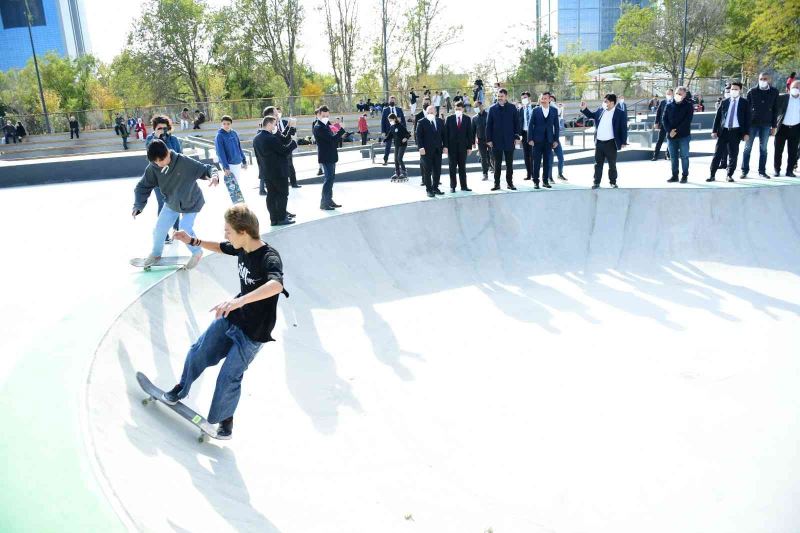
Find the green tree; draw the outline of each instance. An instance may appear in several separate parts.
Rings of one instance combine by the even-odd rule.
[[[538,45],[533,48],[525,48],[519,65],[511,78],[512,83],[529,82],[543,82],[552,83],[557,79],[559,71],[559,63],[553,52],[549,35],[545,34],[540,40]]]
[[[415,0],[414,4],[408,10],[406,17],[406,31],[411,41],[416,77],[428,73],[436,55],[441,49],[455,43],[462,26],[449,26],[440,22],[446,17],[439,0]]]

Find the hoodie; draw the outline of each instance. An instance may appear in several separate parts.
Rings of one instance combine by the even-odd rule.
[[[219,162],[224,170],[229,170],[229,165],[238,165],[245,161],[245,156],[243,152],[238,134],[233,130],[227,132],[221,127],[217,133],[215,140],[215,148]]]
[[[143,176],[135,187],[135,194],[134,209],[143,210],[153,188],[159,187],[164,196],[165,202],[173,211],[180,213],[194,213],[199,212],[204,204],[204,197],[196,182],[199,179],[209,179],[215,170],[211,165],[204,164],[196,160],[170,150],[171,160],[166,173],[152,162],[148,165]]]

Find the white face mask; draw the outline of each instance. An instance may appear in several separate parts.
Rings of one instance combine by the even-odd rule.
[[[282,116],[282,113],[281,112],[277,112],[277,119],[280,120]]]
[[[758,84],[761,89],[767,89],[769,86],[769,82],[765,81],[759,80]]]
[[[522,98],[521,103],[526,106],[529,104],[529,99],[527,98]]]
[[[796,97],[800,95],[800,88],[791,88],[790,91],[791,96]]]
[[[725,91],[724,93],[724,97],[726,98],[730,97],[730,91]]]
[[[620,98],[619,101],[619,103],[624,103],[624,98]]]
[[[463,114],[463,112],[461,111],[455,111],[455,115],[459,118],[461,118]]]
[[[329,117],[320,117],[319,120],[321,123],[326,124],[329,122]]]
[[[426,116],[427,119],[432,122],[434,121],[435,115],[431,113],[427,113]]]
[[[669,103],[670,102],[674,99],[674,96],[672,95],[666,95],[666,99]]]
[[[676,94],[674,97],[675,102],[679,103],[683,100],[684,96],[679,94]]]
[[[739,97],[741,91],[733,89],[730,91],[730,97],[735,98]]]

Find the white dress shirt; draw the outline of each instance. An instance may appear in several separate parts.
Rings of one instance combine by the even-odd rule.
[[[548,107],[540,106],[540,108],[542,112],[545,119],[548,117],[549,113],[549,105]]]
[[[608,141],[614,139],[613,124],[613,117],[616,107],[613,107],[609,110],[605,110],[602,115],[599,123],[597,127],[597,141]]]
[[[729,100],[730,100],[728,111],[725,120],[724,127],[731,129],[739,128],[738,113],[739,97],[734,98],[730,96]],[[731,118],[731,114],[733,114],[733,121],[732,126],[730,122]]]
[[[785,114],[783,118],[783,124],[787,126],[794,126],[800,123],[800,96],[796,97],[792,97],[790,94],[788,101],[787,109]]]
[[[532,112],[531,113],[532,106],[528,105],[527,106],[523,106],[523,131],[528,132],[529,122]]]

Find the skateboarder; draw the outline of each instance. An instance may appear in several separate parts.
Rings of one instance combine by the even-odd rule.
[[[162,139],[154,139],[147,148],[147,156],[150,163],[135,189],[135,200],[132,214],[134,218],[142,212],[153,188],[159,187],[166,203],[159,214],[153,234],[153,247],[143,266],[148,267],[156,263],[161,257],[165,238],[174,221],[180,215],[180,229],[194,236],[193,227],[194,220],[204,204],[203,194],[196,183],[196,179],[210,179],[210,186],[216,186],[219,182],[216,169],[210,165],[204,164],[169,149]],[[186,265],[187,269],[195,268],[202,257],[202,248],[190,245],[191,259]]]
[[[205,241],[195,238],[184,231],[177,232],[173,238],[192,246],[198,246],[210,251],[237,256],[241,290],[238,295],[213,307],[216,318],[190,349],[187,355],[180,382],[162,396],[163,402],[173,405],[188,395],[192,384],[206,368],[216,365],[224,359],[217,381],[207,420],[212,424],[219,423],[217,438],[231,439],[234,415],[241,393],[242,376],[263,344],[273,340],[271,333],[276,323],[277,303],[280,294],[288,295],[283,286],[283,268],[279,253],[260,239],[258,218],[245,204],[236,204],[226,210],[224,232],[227,241],[217,242]]]

